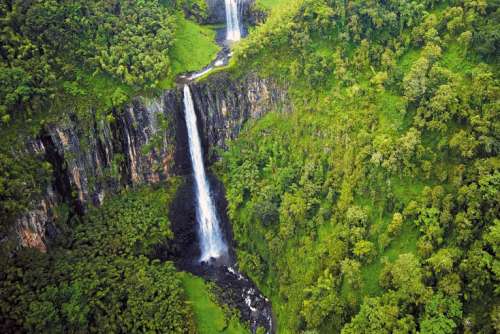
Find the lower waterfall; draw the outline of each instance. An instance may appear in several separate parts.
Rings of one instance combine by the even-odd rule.
[[[196,193],[196,215],[198,224],[201,250],[201,256],[200,261],[208,261],[213,258],[216,259],[227,255],[227,246],[223,240],[216,212],[210,192],[210,188],[207,179],[204,166],[201,144],[198,132],[196,116],[189,86],[184,84],[184,104],[186,124],[188,132],[189,147],[195,181]]]
[[[205,170],[201,143],[191,90],[188,84],[183,84],[183,96],[185,119],[187,130],[187,138],[194,177],[194,194],[195,200],[196,228],[199,238],[201,256],[194,261],[180,262],[186,265],[184,269],[213,282],[220,287],[220,298],[228,305],[239,310],[241,318],[248,322],[252,334],[256,334],[259,328],[264,329],[264,333],[274,334],[273,316],[270,301],[263,296],[251,280],[238,271],[236,261],[231,253],[230,240],[225,240],[221,223],[224,223],[224,219],[220,220],[217,211],[214,200],[217,193],[212,194]]]

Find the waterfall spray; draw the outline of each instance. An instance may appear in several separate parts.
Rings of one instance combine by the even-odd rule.
[[[209,183],[208,183],[204,167],[202,150],[197,125],[197,120],[189,85],[184,85],[184,98],[185,116],[188,133],[189,146],[196,186],[196,198],[197,196],[196,211],[197,220],[199,227],[199,231],[201,251],[201,256],[200,261],[207,261],[213,258],[218,258],[227,254],[227,246],[222,238],[219,222],[217,218],[216,211],[210,192]]]
[[[227,34],[226,39],[230,41],[237,41],[241,39],[241,35],[239,18],[238,5],[238,0],[225,0],[226,20],[227,30]]]

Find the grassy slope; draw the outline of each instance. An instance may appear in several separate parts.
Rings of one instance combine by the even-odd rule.
[[[182,73],[199,70],[210,63],[215,57],[220,48],[215,42],[215,31],[209,27],[200,25],[179,15],[177,19],[178,29],[174,46],[170,54],[172,65],[172,73],[160,83],[159,88],[167,89],[173,87],[176,76]]]
[[[287,2],[287,0],[257,0],[257,5],[267,9],[271,9],[278,6],[283,4]]]
[[[200,278],[187,273],[182,273],[182,282],[188,298],[188,300],[193,309],[197,329],[199,334],[215,334],[219,333],[228,334],[237,334],[248,333],[248,331],[241,325],[237,319],[227,319],[223,309],[213,301],[213,297],[206,283]]]

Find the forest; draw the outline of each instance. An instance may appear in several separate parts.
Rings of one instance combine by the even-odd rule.
[[[209,170],[223,182],[237,265],[271,301],[277,334],[500,333],[500,84],[499,80],[500,2],[493,0],[251,0],[249,13],[263,13],[242,40],[230,46],[232,55],[228,65],[213,72],[224,72],[230,81],[244,80],[249,74],[275,81],[286,93],[288,101],[257,119],[248,119],[238,135],[229,141]],[[221,47],[215,43],[216,27],[208,22],[210,0],[129,1],[4,0],[0,1],[0,133],[0,247],[0,333],[139,333],[250,333],[249,325],[219,298],[216,287],[180,270],[172,260],[165,261],[160,252],[170,251],[176,237],[167,211],[189,176],[179,174],[153,185],[127,186],[81,215],[66,202],[57,207],[58,220],[47,252],[20,247],[7,237],[16,219],[30,210],[54,179],[54,167],[45,157],[26,152],[25,142],[72,113],[114,125],[118,113],[137,95],[153,98],[176,87],[176,76],[200,69],[212,61]],[[211,81],[210,73],[198,81]]]
[[[251,67],[265,75],[273,76],[288,86],[294,109],[292,114],[275,112],[248,126],[224,155],[217,168],[226,185],[230,215],[237,240],[240,264],[272,298],[281,331],[294,333],[304,331],[327,333],[333,328],[344,333],[493,333],[499,330],[499,162],[498,4],[494,2],[462,1],[387,1],[310,1],[289,1],[281,11],[273,12],[267,23],[244,40],[236,51],[235,76]]]

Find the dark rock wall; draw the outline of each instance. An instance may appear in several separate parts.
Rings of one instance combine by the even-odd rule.
[[[224,23],[226,19],[225,9],[225,5],[224,0],[206,0],[208,9],[208,15],[207,22],[205,23],[215,24],[220,23]]]
[[[208,9],[208,18],[202,23],[213,24],[221,24],[226,22],[225,0],[206,0],[207,5]],[[240,12],[240,17],[244,18],[244,21],[254,24],[262,21],[262,11],[255,11],[255,0],[237,0]]]
[[[174,160],[173,149],[175,145],[175,122],[172,118],[173,113],[171,108],[178,108],[170,101],[166,102],[166,93],[164,97],[150,101],[138,98],[122,109],[114,112],[114,121],[97,120],[96,114],[90,111],[86,117],[80,118],[73,114],[55,124],[48,125],[38,137],[27,141],[28,151],[44,155],[46,160],[51,163],[53,170],[53,181],[46,190],[43,198],[35,205],[36,209],[21,217],[15,222],[15,229],[21,245],[46,250],[46,240],[51,238],[47,233],[57,218],[57,204],[66,203],[74,214],[83,214],[89,205],[100,205],[106,196],[117,191],[125,186],[149,183],[153,184],[167,178],[173,171]],[[165,119],[169,126],[163,126],[160,119]]]
[[[21,217],[13,225],[19,245],[37,248],[44,252],[50,240],[57,230],[57,206],[62,203],[67,204],[73,214],[84,214],[89,205],[99,206],[107,196],[125,187],[143,184],[155,184],[174,174],[185,175],[191,173],[188,142],[184,117],[182,88],[164,92],[161,97],[154,99],[137,98],[120,110],[114,111],[112,121],[99,120],[95,113],[89,112],[84,119],[71,112],[68,117],[54,124],[48,125],[38,137],[30,139],[27,143],[28,152],[43,154],[54,170],[53,181],[46,189],[43,198],[33,205],[35,209]],[[198,118],[199,129],[209,161],[217,158],[214,147],[226,149],[228,140],[235,138],[247,120],[261,117],[267,112],[286,105],[286,92],[270,80],[251,75],[239,80],[232,80],[227,73],[220,73],[201,83],[190,84]]]
[[[280,109],[288,110],[286,91],[277,85],[273,80],[258,78],[254,73],[240,80],[232,80],[229,74],[221,73],[204,82],[190,85],[196,111],[198,115],[198,121],[207,159],[210,163],[218,158],[213,148],[227,149],[228,141],[235,138],[242,129],[246,121],[250,119],[258,119],[271,110]]]

